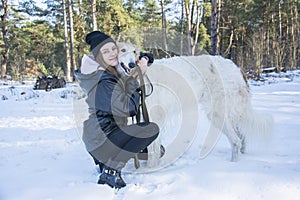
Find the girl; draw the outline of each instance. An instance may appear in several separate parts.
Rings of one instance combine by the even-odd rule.
[[[137,114],[140,103],[140,86],[135,76],[122,78],[116,69],[119,65],[118,58],[118,48],[115,41],[111,37],[100,31],[94,31],[86,35],[86,42],[90,47],[92,55],[83,55],[80,71],[75,74],[81,87],[87,95],[86,101],[89,108],[89,118],[84,122],[83,133],[83,140],[87,150],[92,156],[96,164],[100,166],[100,174],[98,184],[107,184],[114,188],[121,188],[127,186],[121,176],[121,171],[129,159],[134,157],[138,153],[146,149],[157,137],[159,133],[159,128],[156,123],[148,122],[144,122],[127,126],[127,118]],[[139,67],[144,75],[147,73],[147,65],[148,59],[143,57],[137,63],[137,67]]]

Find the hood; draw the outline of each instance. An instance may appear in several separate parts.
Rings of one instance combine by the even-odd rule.
[[[93,55],[89,55],[85,54],[82,59],[81,62],[81,66],[80,70],[82,74],[90,74],[100,69],[104,70],[104,68],[100,66],[98,62],[95,59]]]
[[[75,72],[75,76],[78,81],[80,86],[84,91],[87,94],[92,90],[99,81],[104,71],[104,68],[99,65],[99,63],[97,63],[92,55],[84,55],[82,59],[81,64],[80,70],[79,70]]]

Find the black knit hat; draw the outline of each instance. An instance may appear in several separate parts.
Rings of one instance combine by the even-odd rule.
[[[90,51],[97,47],[98,50],[105,44],[109,42],[115,42],[111,37],[102,32],[98,31],[93,31],[88,34],[87,34],[86,38],[86,42],[89,46],[90,44]]]

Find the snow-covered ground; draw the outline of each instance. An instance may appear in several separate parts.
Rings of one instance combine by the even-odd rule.
[[[66,88],[53,90],[49,92],[32,90],[33,83],[0,82],[0,200],[60,200],[71,199],[75,200],[124,199],[128,200],[143,199],[204,199],[208,200],[215,199],[282,199],[297,200],[300,196],[300,71],[295,71],[285,74],[268,76],[265,83],[251,81],[251,87],[253,95],[253,104],[256,110],[272,114],[275,120],[274,135],[267,141],[252,141],[245,155],[241,155],[239,162],[230,162],[231,150],[226,138],[222,136],[213,151],[204,159],[199,159],[199,143],[195,141],[186,153],[182,157],[172,164],[162,169],[146,173],[135,173],[132,163],[129,163],[123,176],[128,186],[118,191],[112,189],[106,185],[97,185],[98,172],[82,143],[74,118],[72,84]],[[208,123],[204,119],[202,123]]]

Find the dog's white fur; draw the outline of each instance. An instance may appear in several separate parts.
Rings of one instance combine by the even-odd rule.
[[[119,62],[122,63],[124,63],[128,68],[129,63],[137,63],[135,62],[139,59],[138,58],[140,51],[138,48],[133,45],[128,44],[126,43],[120,42],[118,43],[117,43],[119,50]]]
[[[193,120],[198,121],[196,113],[198,103],[202,105],[213,127],[208,130],[207,140],[202,149],[201,156],[207,155],[213,146],[212,142],[216,141],[219,132],[223,132],[227,137],[232,147],[232,161],[237,161],[240,153],[245,151],[245,139],[252,135],[260,135],[265,136],[270,134],[272,130],[273,120],[271,116],[255,112],[251,104],[251,98],[250,89],[245,78],[238,67],[232,61],[218,56],[203,55],[197,56],[173,57],[168,59],[156,60],[148,70],[147,74],[152,82],[154,82],[154,91],[147,102],[147,107],[150,109],[158,105],[160,109],[152,109],[150,115],[154,118],[165,116],[167,118],[173,118],[176,113],[172,107],[179,103],[186,107],[180,112],[190,112],[195,114],[189,116],[189,120]],[[119,60],[125,63],[132,62],[132,59],[137,59],[137,49],[133,45],[122,43],[118,45],[121,50]],[[149,147],[157,155],[150,157],[148,167],[157,164],[160,140],[158,139]],[[192,125],[181,124],[180,126],[184,127],[180,134],[190,134],[191,131],[196,131],[196,128],[189,129]],[[179,97],[174,101],[170,100],[171,95]],[[176,120],[174,120],[173,124],[176,125]],[[189,121],[183,123],[194,123]],[[187,114],[183,113],[183,116]]]

